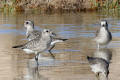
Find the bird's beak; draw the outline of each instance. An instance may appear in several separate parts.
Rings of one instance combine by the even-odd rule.
[[[105,27],[105,24],[101,25],[104,27]]]
[[[52,36],[56,36],[56,34],[52,32]]]

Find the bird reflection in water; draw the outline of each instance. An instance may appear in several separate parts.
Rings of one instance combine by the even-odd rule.
[[[107,48],[102,48],[104,49],[97,49],[94,53],[94,57],[99,58],[105,59],[107,62],[111,62],[110,61],[112,57],[112,51],[111,50]]]
[[[49,80],[40,74],[40,70],[39,67],[41,66],[35,65],[34,66],[29,63],[28,64],[26,77],[25,75],[24,80]]]
[[[52,65],[54,65],[54,59],[51,57],[43,57],[43,56],[39,58],[39,65],[36,65],[36,62],[32,59],[28,61],[27,66],[27,74],[24,79],[27,80],[48,80],[48,78],[46,78],[40,74],[41,70],[40,72],[41,68],[42,67]],[[48,63],[49,63],[49,64],[48,65]]]
[[[100,49],[98,50],[97,48],[97,52],[96,50],[93,57],[91,57],[87,56],[88,61],[92,71],[95,73],[98,80],[108,80],[109,68],[110,61],[112,56],[112,52],[108,49]]]

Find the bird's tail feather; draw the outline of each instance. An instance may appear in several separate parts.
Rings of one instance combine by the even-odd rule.
[[[94,58],[88,56],[87,57],[88,61],[90,61]]]
[[[64,41],[68,40],[69,39],[64,39],[58,38],[54,38],[55,40]]]
[[[24,46],[22,45],[18,45],[16,46],[11,47],[13,48],[22,48]]]
[[[64,41],[69,40],[67,39],[60,39]]]
[[[88,61],[90,58],[88,55],[87,57]]]

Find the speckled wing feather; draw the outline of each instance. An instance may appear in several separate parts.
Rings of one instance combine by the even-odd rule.
[[[100,31],[100,30],[99,28],[96,32],[96,37],[97,37]]]
[[[27,49],[33,49],[37,47],[36,44],[38,44],[39,38],[35,38],[37,39],[34,39],[30,41],[29,41],[26,43],[22,45],[13,46],[12,48],[16,48]]]
[[[38,37],[38,36],[41,37],[41,33],[42,35],[41,31],[34,30],[33,32],[29,32],[27,35],[27,39],[32,40]]]
[[[42,42],[40,38],[36,38],[32,40],[31,40],[24,45],[25,46],[21,48],[24,49],[26,49],[24,48],[34,50],[38,50],[39,47],[43,44],[45,44],[43,43]],[[44,46],[45,45],[43,45],[43,46]]]

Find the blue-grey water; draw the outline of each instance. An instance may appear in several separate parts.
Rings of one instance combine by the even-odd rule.
[[[119,74],[120,75],[119,71],[120,71],[119,66],[120,68],[120,61],[119,63],[120,57],[120,18],[118,13],[113,13],[117,15],[115,15],[102,13],[91,12],[82,13],[72,13],[66,14],[68,13],[60,14],[38,14],[24,13],[10,14],[0,13],[0,65],[0,80],[52,80],[97,80],[95,74],[91,71],[90,67],[86,58],[86,56],[94,56],[94,53],[97,52],[96,47],[96,43],[92,40],[95,36],[95,33],[97,29],[99,29],[101,20],[107,20],[109,24],[109,29],[112,33],[113,37],[113,39],[110,43],[107,48],[107,52],[100,52],[104,54],[105,54],[104,58],[110,52],[112,53],[112,57],[109,69],[110,73],[109,76],[109,80],[119,80],[120,78]],[[25,36],[25,29],[23,24],[25,20],[30,20],[34,21],[36,30],[40,30],[46,28],[53,30],[59,37],[65,38],[69,39],[69,40],[63,43],[58,43],[52,51],[52,52],[55,56],[55,59],[52,58],[48,52],[48,51],[41,53],[41,57],[39,57],[39,66],[37,67],[35,62],[34,59],[34,54],[29,54],[31,55],[25,54],[26,53],[19,49],[12,49],[12,46],[25,43],[27,40]]]

